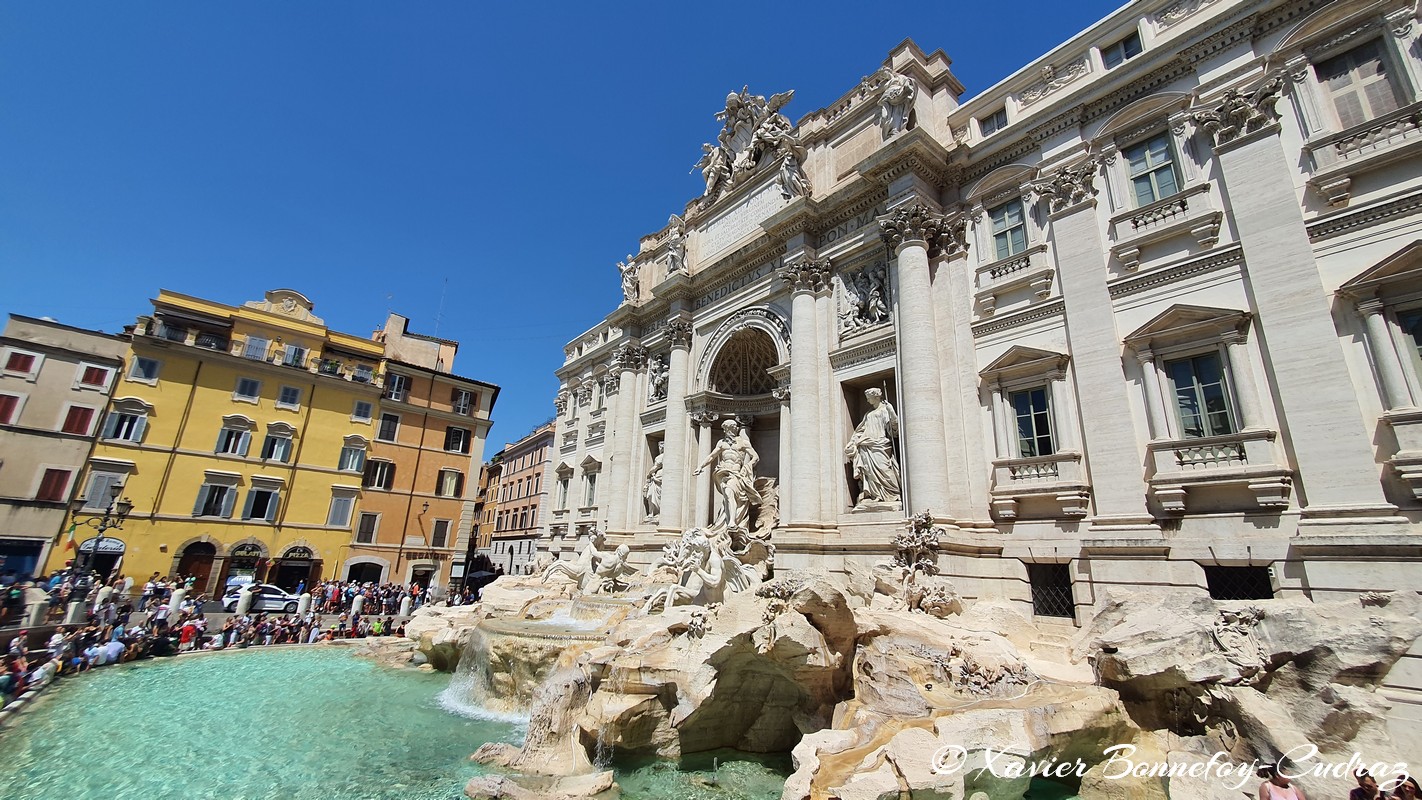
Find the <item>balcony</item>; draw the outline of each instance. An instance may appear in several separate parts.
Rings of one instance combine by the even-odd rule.
[[[1212,248],[1218,241],[1223,212],[1212,208],[1209,183],[1202,183],[1145,206],[1116,215],[1110,221],[1111,252],[1128,272],[1139,269],[1142,248],[1189,234],[1201,248]]]
[[[1153,441],[1148,446],[1153,474],[1148,480],[1151,495],[1167,513],[1180,514],[1188,511],[1220,511],[1239,510],[1249,496],[1259,509],[1281,511],[1289,506],[1292,472],[1283,466],[1276,450],[1276,433],[1271,430],[1257,429],[1213,437]]]
[[[1415,156],[1422,150],[1422,102],[1418,102],[1340,132],[1318,137],[1305,144],[1304,151],[1313,163],[1312,175],[1308,182],[1332,207],[1344,207],[1349,203],[1352,179],[1362,173]]]
[[[1010,292],[1026,288],[1030,288],[1035,299],[1044,299],[1050,296],[1054,273],[1054,268],[1047,256],[1046,244],[1039,244],[1024,251],[979,267],[976,273],[977,290],[975,296],[983,316],[990,316],[995,312],[999,299]]]
[[[1090,489],[1085,477],[1080,453],[1067,451],[1044,456],[994,460],[993,468],[992,510],[996,519],[1011,520],[1022,518],[1083,518],[1088,512]]]
[[[345,362],[313,353],[307,348],[267,341],[260,338],[233,336],[220,332],[172,324],[148,317],[141,317],[133,332],[137,335],[267,364],[356,382],[382,385],[381,377],[372,365],[358,362]]]

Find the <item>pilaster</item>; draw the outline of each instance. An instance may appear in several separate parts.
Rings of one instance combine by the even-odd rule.
[[[790,527],[813,527],[820,519],[820,440],[823,434],[819,421],[819,394],[817,390],[818,334],[816,322],[816,296],[827,284],[830,268],[829,260],[805,259],[781,269],[779,276],[792,290],[790,381],[790,455],[788,491],[782,502],[786,521]]]
[[[665,330],[671,347],[665,417],[665,441],[663,468],[663,495],[658,531],[679,533],[684,530],[687,513],[685,508],[686,482],[690,471],[688,463],[688,413],[685,400],[688,389],[689,357],[693,326],[685,316],[677,316],[668,321]]]

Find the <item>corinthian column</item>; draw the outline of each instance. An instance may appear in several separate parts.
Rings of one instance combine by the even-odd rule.
[[[819,448],[822,435],[819,414],[819,400],[816,384],[818,337],[816,328],[815,295],[826,284],[830,266],[828,260],[806,259],[780,270],[779,275],[792,289],[790,380],[790,471],[789,492],[785,502],[786,521],[791,527],[818,522],[820,480]]]
[[[692,328],[689,320],[679,318],[668,321],[666,328],[667,336],[671,346],[665,419],[665,438],[662,503],[658,531],[681,532],[685,525],[685,483],[688,472],[687,451],[688,413],[685,401]]]
[[[894,253],[897,290],[895,294],[897,340],[902,406],[900,413],[905,459],[905,510],[933,510],[939,517],[948,515],[948,480],[943,405],[929,271],[930,250],[937,248],[944,218],[919,202],[902,207],[879,219],[881,234]]]
[[[614,392],[607,433],[609,440],[609,482],[606,506],[608,510],[608,531],[622,531],[629,528],[628,515],[634,481],[631,471],[635,426],[631,421],[636,412],[636,372],[646,360],[646,349],[628,342],[619,347],[614,353],[611,365],[615,376],[607,381],[607,389]]]

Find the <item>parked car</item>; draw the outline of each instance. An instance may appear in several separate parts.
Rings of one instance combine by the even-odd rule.
[[[236,586],[229,588],[222,601],[224,610],[230,613],[235,612],[241,592],[244,588],[250,588],[253,596],[250,611],[296,613],[298,606],[299,597],[273,585],[259,584],[246,586]]]

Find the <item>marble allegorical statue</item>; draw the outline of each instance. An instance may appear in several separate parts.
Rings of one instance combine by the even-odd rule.
[[[684,533],[680,540],[667,544],[661,556],[653,564],[649,575],[662,567],[669,567],[679,576],[675,584],[660,586],[651,593],[643,606],[643,612],[651,613],[659,607],[664,609],[678,604],[698,604],[705,605],[723,602],[728,591],[745,591],[755,583],[755,571],[743,564],[704,530],[694,528]]]
[[[672,214],[669,220],[670,230],[667,247],[667,275],[685,272],[687,267],[687,236],[684,222],[678,215]]]
[[[893,440],[898,435],[898,417],[892,405],[884,399],[881,389],[871,388],[865,391],[865,397],[871,407],[860,422],[844,448],[845,458],[852,464],[853,476],[859,483],[859,494],[854,508],[858,510],[877,509],[899,510],[901,501],[901,480],[900,469],[895,455]]]
[[[617,266],[621,276],[621,283],[625,303],[637,302],[639,296],[639,267],[635,262],[634,257],[629,254],[624,262],[619,262]]]
[[[646,510],[645,521],[655,521],[659,518],[661,501],[664,464],[664,454],[665,442],[659,442],[657,455],[653,459],[652,465],[647,475],[643,491],[643,497]]]
[[[594,584],[597,579],[597,568],[607,554],[600,549],[606,539],[600,530],[593,530],[589,536],[589,540],[573,561],[557,561],[548,566],[542,573],[541,578],[542,582],[547,583],[556,576],[567,578],[577,583],[579,590],[586,591],[595,588]]]
[[[755,486],[755,469],[759,461],[759,457],[737,420],[727,420],[722,423],[723,436],[693,474],[699,476],[708,466],[712,466],[712,482],[721,501],[721,507],[711,531],[748,531],[751,508],[760,502]]]
[[[880,69],[879,76],[886,81],[880,99],[878,114],[879,122],[883,138],[887,139],[907,129],[916,93],[916,85],[911,78],[894,72],[887,67]]]
[[[650,360],[648,370],[649,400],[658,401],[666,399],[668,387],[668,369],[665,355],[659,353]]]
[[[889,320],[887,275],[884,267],[865,268],[857,273],[837,278],[842,289],[843,303],[839,314],[841,332],[848,332],[876,326]]]

